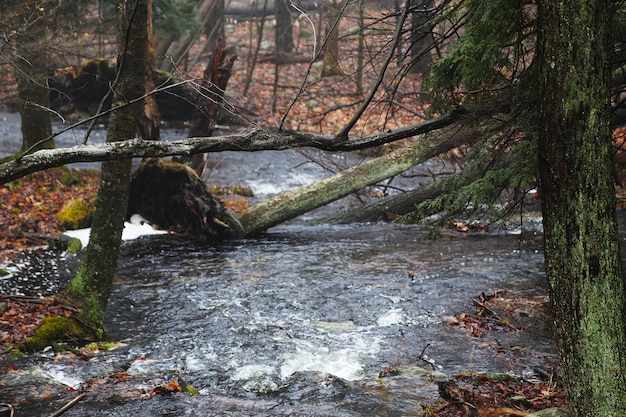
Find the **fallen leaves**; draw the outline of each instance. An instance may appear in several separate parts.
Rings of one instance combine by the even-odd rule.
[[[46,240],[44,235],[49,234],[59,233],[64,231],[56,215],[66,202],[80,196],[91,202],[95,195],[99,179],[99,172],[91,170],[73,170],[65,168],[58,168],[35,173],[16,181],[0,186],[0,216],[3,220],[0,224],[0,249],[20,249],[45,244]],[[3,257],[0,253],[0,262]]]
[[[20,302],[20,297],[0,297],[0,344],[6,345],[18,342],[25,338],[33,335],[35,331],[41,324],[44,318],[48,317],[59,316],[69,317],[74,313],[66,306],[53,299],[29,299],[25,296]]]
[[[447,402],[429,415],[433,417],[458,417],[470,415],[485,417],[503,417],[524,416],[533,412],[552,407],[567,409],[564,391],[562,387],[552,383],[539,383],[526,381],[503,374],[475,373],[457,374],[454,379],[439,383],[440,396]]]
[[[481,337],[491,330],[496,330],[508,332],[525,330],[529,326],[538,321],[545,322],[549,321],[548,304],[549,299],[547,295],[535,295],[512,291],[494,291],[488,294],[482,293],[474,299],[475,313],[463,312],[455,316],[446,316],[442,319],[452,325],[457,325],[466,330],[474,337]]]

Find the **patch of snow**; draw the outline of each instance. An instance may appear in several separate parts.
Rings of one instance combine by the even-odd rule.
[[[136,239],[142,236],[151,235],[167,234],[167,231],[155,229],[144,219],[138,214],[131,215],[131,222],[125,222],[122,234],[122,240],[126,241]],[[85,229],[69,230],[64,233],[67,236],[80,239],[84,249],[88,245],[91,229],[90,227]]]
[[[59,383],[70,387],[75,390],[80,389],[80,388],[84,381],[81,379],[69,374],[72,370],[71,368],[59,365],[54,364],[48,365],[40,369],[40,372],[47,377]]]

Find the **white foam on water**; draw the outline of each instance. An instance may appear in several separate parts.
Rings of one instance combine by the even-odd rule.
[[[262,377],[266,375],[271,375],[275,373],[275,368],[271,366],[262,364],[252,364],[238,367],[237,367],[234,373],[231,378],[234,380],[242,380],[257,379]]]
[[[311,184],[319,180],[319,177],[308,173],[295,172],[288,175],[283,181],[251,180],[247,181],[247,185],[251,187],[255,195],[273,195],[288,191],[293,189]]]
[[[280,368],[280,377],[284,379],[297,372],[310,371],[330,374],[348,380],[358,380],[364,378],[363,367],[361,362],[364,357],[376,355],[380,350],[380,342],[367,334],[353,333],[346,333],[342,343],[344,347],[334,349],[324,345],[317,345],[310,343],[300,343],[295,352],[284,355],[282,364]]]
[[[404,315],[402,309],[396,308],[397,309],[392,309],[384,313],[378,317],[377,321],[377,325],[381,327],[385,327],[404,323]]]
[[[57,364],[48,364],[43,367],[40,370],[41,373],[51,379],[59,383],[67,386],[72,388],[76,390],[80,388],[84,381],[76,376],[69,374],[73,372],[72,367],[69,367]]]

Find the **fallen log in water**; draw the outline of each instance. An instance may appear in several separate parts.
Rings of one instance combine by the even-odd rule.
[[[272,227],[353,193],[365,187],[399,174],[420,163],[462,145],[472,144],[480,138],[475,129],[460,134],[454,128],[444,134],[430,136],[420,135],[418,143],[400,149],[372,160],[345,170],[318,182],[280,195],[252,206],[243,212],[239,219],[243,227],[245,236],[258,234]]]

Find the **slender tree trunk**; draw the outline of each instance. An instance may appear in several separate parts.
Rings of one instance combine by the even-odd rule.
[[[67,294],[78,303],[82,309],[81,318],[98,329],[103,330],[104,315],[111,289],[120,249],[121,235],[126,212],[131,166],[131,158],[117,161],[107,161],[102,164],[100,185],[96,202],[96,210],[93,221],[90,239],[81,268],[70,284]],[[119,40],[117,65],[119,73],[119,83],[115,89],[113,101],[115,105],[120,105],[144,94],[145,78],[145,57],[147,46],[146,38],[147,0],[121,0],[119,4]],[[142,103],[139,101],[111,114],[107,132],[107,142],[114,142],[134,137],[138,126]]]
[[[278,54],[288,53],[292,52],[295,46],[294,44],[293,29],[293,23],[288,2],[288,0],[275,0],[276,26],[276,46]]]
[[[38,143],[43,139],[51,136],[52,132],[50,113],[49,90],[47,86],[47,74],[46,43],[47,31],[44,16],[39,14],[34,5],[25,5],[23,10],[17,17],[20,23],[27,22],[18,33],[16,40],[16,55],[15,60],[17,73],[19,101],[19,108],[22,124],[22,135],[23,139],[22,152],[34,146],[35,150],[45,148],[54,148],[54,142],[51,140],[44,143]]]
[[[201,16],[206,16],[204,19],[204,32],[207,38],[207,42],[206,49],[211,50],[215,50],[220,39],[225,40],[224,26],[225,0],[204,0],[198,9]]]
[[[432,18],[433,13],[431,9],[433,6],[433,0],[419,0],[415,2],[414,9],[411,14],[411,31],[409,52],[410,62],[409,73],[423,73],[427,72],[432,61],[432,56],[430,52],[430,47],[434,44],[434,40],[432,32],[432,28],[429,24]]]
[[[233,65],[237,57],[232,51],[224,48],[223,42],[219,42],[204,72],[203,77],[196,101],[196,109],[192,117],[189,137],[212,137],[220,112],[229,78],[230,78]],[[207,153],[196,154],[191,157],[191,167],[197,174],[201,178],[206,165],[207,157]]]
[[[248,98],[248,91],[251,84],[258,57],[260,51],[263,38],[263,33],[267,15],[268,0],[264,0],[261,16],[257,23],[257,29],[256,44],[252,54],[249,54],[247,69],[247,72],[242,95]],[[253,37],[253,32],[254,22],[249,22],[251,35],[250,40],[250,45],[252,45]]]
[[[562,374],[573,416],[626,416],[626,297],[618,247],[618,237],[615,213],[614,178],[611,162],[609,112],[610,70],[609,63],[611,2],[607,0],[544,0],[539,2],[539,37],[538,41],[540,114],[539,121],[539,156],[544,229],[546,273],[549,281]]]
[[[325,76],[342,75],[343,73],[339,64],[339,26],[341,15],[342,2],[339,0],[331,0],[329,4],[328,15],[328,31],[329,31],[326,42],[324,46],[323,65],[322,75]]]
[[[359,31],[358,35],[357,58],[357,65],[355,77],[356,77],[356,92],[358,95],[362,95],[364,90],[363,87],[363,75],[364,55],[364,51],[365,11],[365,0],[359,0],[358,5],[358,13]]]
[[[155,90],[157,86],[155,76],[155,66],[154,43],[152,19],[152,0],[147,0],[147,23],[146,27],[147,43],[146,58],[145,62],[146,68],[146,73],[145,92],[147,96],[144,100],[142,113],[139,125],[139,135],[140,139],[155,140],[160,140],[160,122],[161,118],[156,95],[148,93]]]

